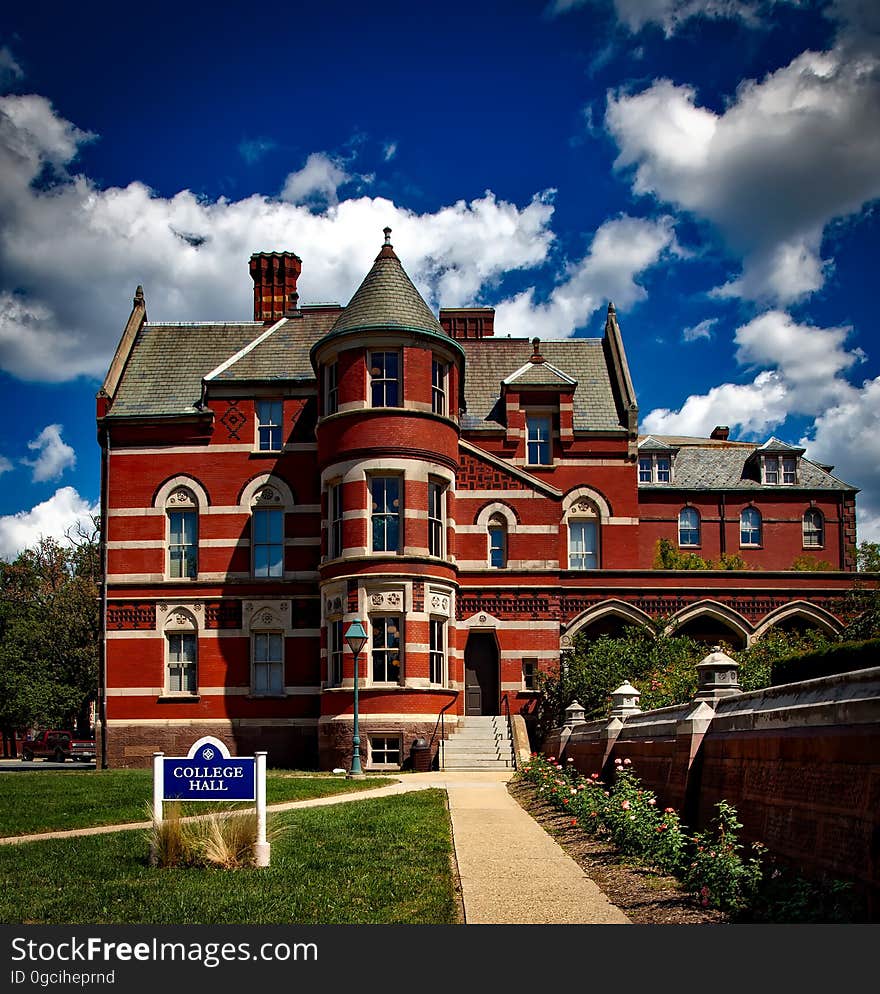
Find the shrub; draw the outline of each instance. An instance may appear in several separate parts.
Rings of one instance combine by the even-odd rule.
[[[749,566],[740,554],[734,554],[722,553],[718,562],[704,558],[692,552],[680,552],[669,539],[662,538],[657,541],[655,548],[655,556],[653,564],[655,569],[679,570],[748,570]]]
[[[737,820],[737,810],[725,800],[716,805],[718,813],[714,821],[714,830],[694,835],[692,842],[693,851],[685,878],[685,885],[700,901],[703,906],[712,906],[732,912],[741,912],[752,904],[762,879],[762,859],[766,849],[758,843],[752,843],[752,856],[744,859],[742,855],[743,845],[738,841],[737,834],[743,825]]]
[[[817,559],[807,554],[802,554],[794,559],[791,569],[795,571],[829,571],[833,569],[832,565],[829,561]]]
[[[566,814],[586,834],[609,837],[622,854],[678,878],[703,907],[712,907],[732,913],[741,920],[791,922],[838,922],[859,920],[863,912],[850,883],[835,879],[807,880],[783,866],[775,865],[763,846],[754,842],[747,856],[737,836],[742,827],[735,808],[725,801],[719,802],[712,829],[689,837],[672,807],[659,811],[654,793],[642,786],[628,759],[616,759],[614,781],[610,788],[594,772],[587,778],[574,769],[574,763],[533,753],[517,775],[535,785],[541,798]]]
[[[802,655],[785,657],[773,661],[771,684],[775,685],[811,679],[843,673],[878,665],[880,658],[880,639],[874,639],[862,642],[847,642],[836,644],[829,644],[817,651]]]

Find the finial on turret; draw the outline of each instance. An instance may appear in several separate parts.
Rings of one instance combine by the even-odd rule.
[[[540,352],[540,338],[535,336],[532,340],[533,353],[530,358],[530,362],[535,363],[542,363],[544,359]]]
[[[390,237],[392,229],[386,226],[383,230],[384,236],[384,245],[390,246],[391,244]]]
[[[613,303],[614,302],[609,301],[608,306],[608,312],[609,314],[616,313],[615,307]]]

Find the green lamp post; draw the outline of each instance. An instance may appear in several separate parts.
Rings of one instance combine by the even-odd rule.
[[[359,718],[359,687],[358,658],[367,640],[367,634],[360,619],[355,619],[348,628],[344,637],[354,657],[353,740],[353,751],[349,777],[360,779],[365,777],[361,766],[360,753]]]

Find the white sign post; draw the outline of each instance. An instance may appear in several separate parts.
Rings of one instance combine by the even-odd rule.
[[[257,835],[254,847],[255,865],[263,868],[270,864],[270,845],[267,840],[266,781],[267,751],[256,752],[253,757],[232,757],[223,741],[206,735],[192,745],[186,757],[167,757],[161,752],[153,753],[153,823],[157,829],[163,824],[164,802],[170,800],[203,801],[224,801],[251,800],[255,802],[257,821]]]

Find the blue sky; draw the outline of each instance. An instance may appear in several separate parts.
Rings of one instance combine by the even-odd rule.
[[[880,6],[870,0],[629,0],[416,4],[388,0],[380,6],[329,2],[292,8],[155,3],[134,22],[108,4],[19,5],[0,16],[0,381],[6,401],[0,444],[0,555],[11,555],[42,533],[57,535],[96,504],[100,477],[93,403],[140,282],[151,320],[249,319],[252,311],[247,261],[252,251],[292,249],[302,257],[301,300],[347,302],[375,256],[386,223],[406,269],[433,306],[494,305],[497,333],[546,337],[601,334],[608,299],[617,307],[646,432],[705,435],[717,424],[730,424],[733,438],[802,440],[811,455],[860,488],[860,538],[880,539],[880,352],[874,306],[880,224]]]

